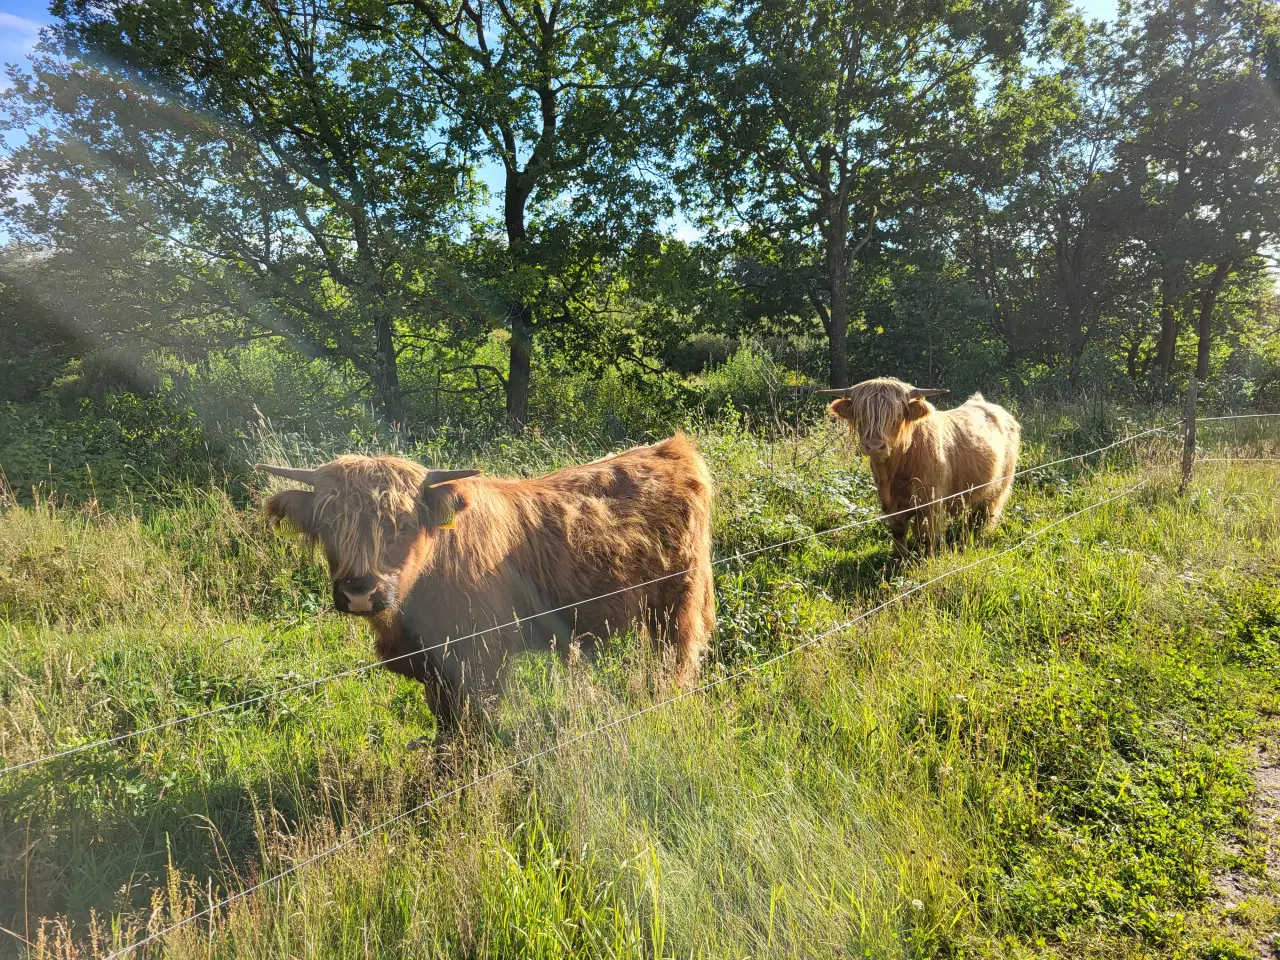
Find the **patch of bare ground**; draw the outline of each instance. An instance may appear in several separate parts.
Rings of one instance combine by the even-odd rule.
[[[1241,844],[1231,844],[1229,849],[1233,862],[1231,869],[1216,878],[1217,896],[1228,924],[1251,940],[1258,960],[1280,960],[1280,732],[1273,731],[1273,735],[1255,748],[1254,780],[1256,788],[1252,829],[1256,832],[1247,851]]]

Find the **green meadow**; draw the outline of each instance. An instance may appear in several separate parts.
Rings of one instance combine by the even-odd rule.
[[[1202,463],[1186,493],[1178,493],[1178,438],[1157,435],[1019,478],[1002,527],[975,542],[957,534],[943,553],[892,564],[884,525],[874,521],[718,565],[719,628],[703,692],[646,711],[671,695],[661,663],[638,637],[621,636],[593,662],[534,653],[522,658],[490,729],[471,731],[445,751],[423,748],[435,724],[418,687],[379,668],[307,684],[372,661],[365,628],[330,611],[323,559],[260,518],[261,492],[206,483],[138,502],[7,498],[0,514],[0,763],[7,767],[150,726],[177,724],[0,774],[0,956],[101,957],[202,913],[134,954],[180,958],[496,957],[549,958],[973,957],[1248,958],[1271,956],[1280,922],[1271,772],[1280,754],[1280,463]],[[716,554],[721,558],[874,517],[879,510],[866,464],[832,423],[764,435],[727,421],[692,428],[717,480]],[[1150,425],[1041,410],[1024,411],[1024,467],[1093,449]],[[497,473],[531,475],[604,452],[551,441],[509,439],[431,456]],[[1205,425],[1202,456],[1280,458],[1280,420]],[[942,578],[844,629],[840,624],[937,576]],[[207,914],[207,907],[296,866],[291,873]],[[797,655],[773,659],[826,632]]]

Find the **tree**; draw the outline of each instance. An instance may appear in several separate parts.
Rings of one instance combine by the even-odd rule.
[[[694,161],[685,178],[711,209],[728,211],[751,231],[806,248],[806,262],[821,264],[822,283],[804,292],[830,343],[830,384],[847,385],[850,276],[863,250],[907,201],[920,202],[943,173],[930,158],[975,101],[979,67],[998,70],[1021,55],[1030,7],[1021,1],[976,6],[959,2],[854,3],[820,0],[797,4],[784,0],[755,0],[740,8],[717,7],[703,17],[690,54],[690,106]]]
[[[1172,371],[1181,315],[1194,315],[1197,340],[1196,376],[1203,381],[1209,374],[1215,307],[1225,283],[1236,273],[1259,269],[1258,254],[1280,235],[1280,118],[1266,73],[1279,16],[1274,4],[1212,0],[1161,0],[1142,5],[1138,20],[1128,24],[1125,60],[1132,75],[1130,109],[1132,134],[1118,148],[1146,201],[1145,239],[1160,270],[1162,298],[1158,365],[1166,378]]]
[[[394,40],[404,56],[397,77],[410,85],[420,85],[431,102],[442,104],[440,130],[453,149],[500,170],[501,240],[486,247],[485,278],[500,290],[510,334],[510,363],[504,381],[508,419],[515,430],[526,424],[533,353],[538,332],[560,327],[559,337],[575,337],[566,327],[590,327],[592,287],[606,263],[615,262],[632,241],[654,230],[665,211],[663,166],[676,141],[668,74],[673,65],[672,40],[688,17],[680,3],[634,0],[412,0],[402,5],[371,4],[363,10],[362,27]]]
[[[1008,75],[996,98],[978,117],[976,137],[958,166],[965,189],[959,204],[957,254],[966,264],[966,273],[995,304],[1000,330],[1015,357],[1064,369],[1070,386],[1079,387],[1087,350],[1104,357],[1125,343],[1129,368],[1136,374],[1150,308],[1148,266],[1132,233],[1141,203],[1117,162],[1117,145],[1126,134],[1126,79],[1117,60],[1120,45],[1105,24],[1076,22],[1057,34],[1053,57],[1026,63]]]
[[[1135,199],[1121,172],[1115,168],[1115,147],[1123,133],[1120,90],[1114,73],[1113,48],[1105,34],[1092,33],[1087,40],[1079,63],[1065,70],[1074,92],[1070,110],[1033,154],[1017,199],[1024,235],[1034,241],[1027,255],[1041,281],[1042,305],[1047,322],[1041,338],[1065,349],[1070,384],[1078,386],[1084,352],[1108,320],[1115,320],[1125,300],[1144,288],[1142,264],[1135,260],[1130,225],[1135,213]]]
[[[178,343],[194,316],[205,335],[217,329],[234,339],[276,337],[308,357],[323,357],[364,377],[388,422],[404,422],[405,410],[397,360],[409,337],[431,336],[441,316],[433,268],[467,198],[460,165],[432,133],[440,117],[430,99],[396,84],[393,52],[348,29],[336,29],[320,2],[283,6],[275,0],[197,4],[189,0],[155,0],[110,7],[84,0],[61,0],[52,7],[57,19],[30,75],[15,71],[6,99],[11,128],[27,131],[27,141],[6,160],[0,179],[26,193],[25,203],[11,199],[5,211],[18,236],[55,253],[44,265],[49,295],[71,311],[64,287],[79,287],[82,322],[108,326],[101,333],[152,346]],[[131,293],[155,310],[139,318]]]

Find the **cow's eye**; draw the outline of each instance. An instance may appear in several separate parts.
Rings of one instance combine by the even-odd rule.
[[[403,523],[398,525],[394,522],[389,520],[383,522],[383,528],[384,536],[387,542],[397,542],[403,540],[408,536],[412,529],[412,524]]]

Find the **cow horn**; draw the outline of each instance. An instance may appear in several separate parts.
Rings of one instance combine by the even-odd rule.
[[[460,469],[456,470],[429,470],[423,482],[423,486],[431,486],[450,481],[462,479],[479,475],[482,471],[471,469]]]
[[[265,464],[257,464],[255,469],[283,478],[310,485],[314,485],[314,476],[317,471],[313,468],[295,468],[284,466],[277,466]]]
[[[913,399],[930,397],[949,393],[949,388],[923,388],[913,387],[910,392],[910,397]]]
[[[845,387],[843,388],[821,389],[813,391],[817,394],[849,396],[854,388],[850,387]]]

